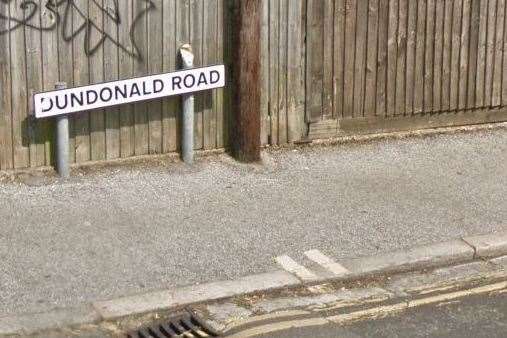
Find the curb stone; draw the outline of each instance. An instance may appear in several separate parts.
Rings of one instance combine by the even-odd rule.
[[[216,282],[153,292],[104,301],[98,301],[82,307],[62,309],[36,314],[24,314],[5,317],[0,317],[0,336],[9,335],[29,335],[37,332],[98,323],[102,321],[120,320],[127,317],[159,311],[165,311],[195,304],[240,296],[257,292],[264,292],[304,285],[305,283],[286,271],[278,271],[248,276],[232,281]],[[347,274],[319,279],[319,282],[342,280],[356,280],[370,275],[389,274],[439,267],[468,262],[478,258],[486,258],[499,257],[490,262],[500,265],[507,265],[507,256],[500,257],[507,254],[507,231],[488,235],[471,236],[456,240],[422,246],[375,256],[342,260],[338,262],[350,271]]]
[[[487,258],[499,256],[507,252],[507,231],[490,234],[464,237],[463,240],[475,249],[475,257],[480,258]]]
[[[7,335],[20,335],[18,334],[30,335],[42,331],[62,327],[68,327],[82,325],[93,324],[97,323],[101,320],[101,316],[96,312],[94,308],[90,306],[85,306],[81,307],[61,309],[48,312],[31,314],[25,314],[14,316],[4,317],[0,317],[0,336]]]

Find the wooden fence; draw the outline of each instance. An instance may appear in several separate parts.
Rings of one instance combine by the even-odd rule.
[[[262,0],[264,4],[262,22],[262,144],[277,144],[349,133],[507,120],[507,0]],[[50,165],[52,157],[52,124],[48,121],[35,121],[30,114],[32,93],[52,89],[56,82],[64,81],[72,86],[177,70],[177,47],[187,41],[193,45],[198,65],[229,62],[230,47],[227,0],[37,0],[33,2],[18,0],[0,0],[0,169]],[[79,162],[178,151],[178,126],[179,103],[178,98],[78,114],[72,120],[72,161]],[[195,145],[199,150],[227,147],[230,124],[229,97],[227,89],[198,96]]]

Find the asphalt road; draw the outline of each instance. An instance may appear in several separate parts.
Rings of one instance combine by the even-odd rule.
[[[32,312],[163,288],[229,279],[276,269],[273,257],[286,254],[303,263],[303,251],[317,248],[334,259],[367,255],[474,234],[507,229],[507,131],[502,129],[475,133],[382,141],[365,144],[273,152],[267,155],[265,166],[238,165],[225,156],[206,159],[189,168],[176,164],[169,166],[134,166],[130,168],[103,170],[64,182],[45,184],[39,178],[26,178],[24,183],[1,183],[0,189],[0,316],[20,312]]]
[[[366,320],[343,326],[336,325],[316,326],[307,328],[293,329],[256,336],[258,338],[329,338],[333,337],[340,338],[364,338],[368,337],[405,338],[427,337],[458,338],[500,338],[507,337],[507,294],[484,295],[474,296],[445,304],[435,304],[413,309],[402,313],[375,320]]]

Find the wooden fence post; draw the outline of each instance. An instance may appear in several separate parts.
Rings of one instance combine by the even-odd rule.
[[[239,161],[252,162],[260,160],[260,130],[261,126],[260,97],[260,28],[263,0],[232,0],[232,20],[228,21],[232,24],[231,30],[232,38],[232,70],[233,102],[232,113],[233,117],[232,134],[232,149],[234,157]]]

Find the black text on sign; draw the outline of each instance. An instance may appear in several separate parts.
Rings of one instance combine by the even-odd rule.
[[[162,74],[117,81],[35,94],[34,99],[35,117],[41,118],[101,108],[183,94],[225,87],[225,67],[220,65]]]

